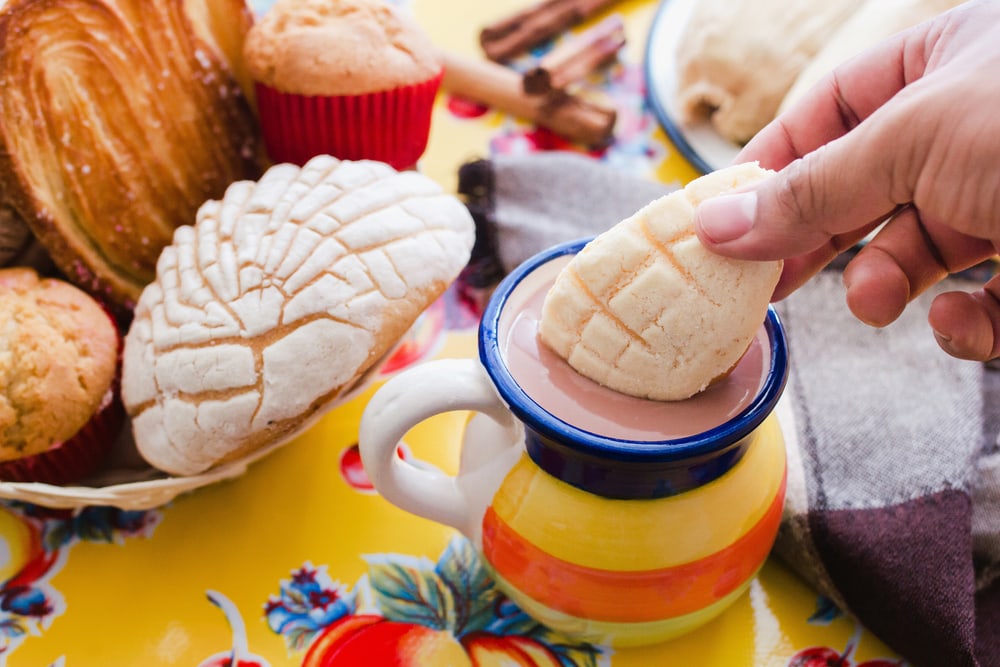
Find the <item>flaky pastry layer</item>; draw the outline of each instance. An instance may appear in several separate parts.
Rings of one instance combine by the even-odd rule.
[[[257,177],[262,171],[255,118],[230,65],[249,23],[244,2],[233,0],[66,0],[39,2],[14,0],[0,14],[0,189],[71,281],[107,301],[128,309],[154,275],[157,257],[178,226],[191,223],[201,202],[219,196],[234,180]]]

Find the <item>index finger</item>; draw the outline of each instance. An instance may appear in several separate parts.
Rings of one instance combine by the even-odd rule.
[[[758,160],[763,167],[779,170],[791,162],[846,134],[890,99],[905,86],[923,75],[927,62],[926,49],[927,39],[936,24],[933,20],[901,32],[873,46],[837,67],[823,78],[796,103],[758,132],[736,156],[734,163]]]

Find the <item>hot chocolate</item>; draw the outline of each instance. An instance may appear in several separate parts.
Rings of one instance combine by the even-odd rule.
[[[359,428],[359,446],[364,465],[381,496],[402,508],[461,531],[477,549],[501,591],[536,621],[584,641],[619,646],[657,643],[677,637],[709,621],[742,596],[771,551],[781,520],[787,473],[785,445],[774,411],[788,376],[785,333],[776,312],[769,308],[753,348],[728,378],[695,397],[676,403],[653,402],[614,392],[577,375],[555,352],[550,355],[536,343],[540,304],[562,265],[586,243],[582,240],[551,247],[523,263],[498,284],[485,307],[478,329],[479,359],[439,359],[418,364],[389,379],[369,400]],[[398,456],[399,441],[419,423],[437,414],[472,410],[463,434],[457,474],[452,475]]]
[[[612,438],[635,441],[657,441],[686,437],[707,431],[736,416],[752,402],[764,382],[770,363],[767,337],[762,328],[732,372],[700,393],[686,400],[666,402],[640,399],[608,389],[579,374],[560,357],[538,340],[537,332],[542,303],[557,273],[570,258],[564,256],[541,267],[518,286],[500,321],[499,338],[508,369],[521,388],[542,408],[563,421],[590,432]]]

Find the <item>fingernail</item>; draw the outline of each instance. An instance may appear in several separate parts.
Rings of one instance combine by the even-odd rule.
[[[703,201],[698,207],[696,215],[696,223],[706,237],[714,243],[723,243],[737,239],[748,233],[753,226],[757,203],[757,194],[750,192],[717,196]]]

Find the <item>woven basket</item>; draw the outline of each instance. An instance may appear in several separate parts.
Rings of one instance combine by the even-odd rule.
[[[107,468],[80,485],[62,486],[41,483],[9,482],[0,481],[0,499],[16,500],[52,508],[69,509],[91,506],[111,506],[127,510],[147,510],[166,504],[180,495],[217,482],[241,476],[250,465],[291,441],[323,416],[327,411],[320,411],[297,432],[252,453],[241,459],[217,466],[201,474],[189,476],[170,476],[149,466],[140,457],[131,436],[131,425],[126,422],[112,451]],[[355,382],[353,386],[328,407],[331,408],[351,400],[378,378],[385,363],[393,354],[395,347]]]

